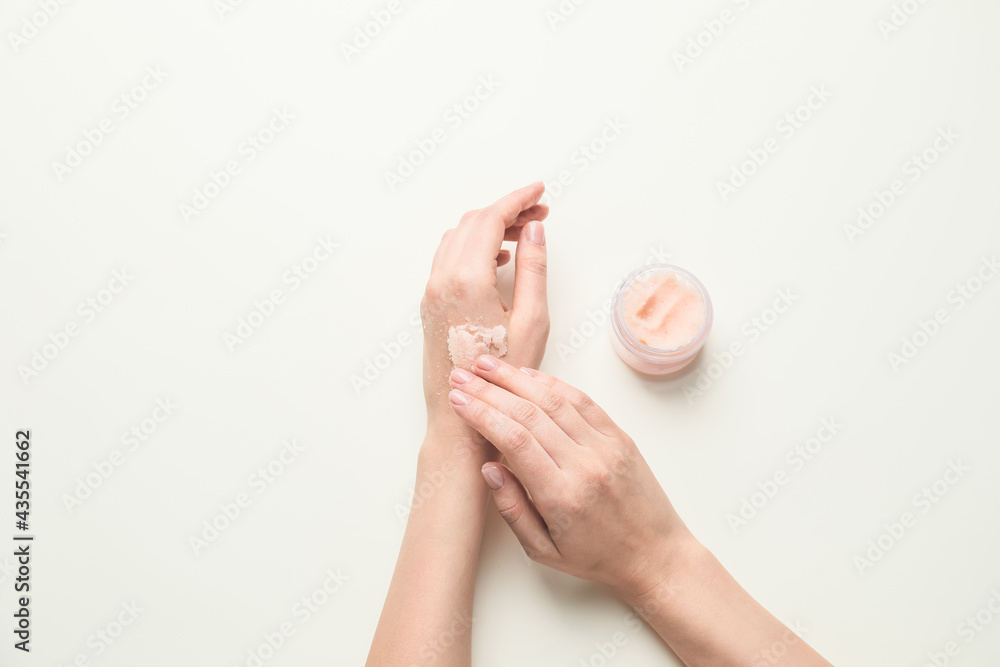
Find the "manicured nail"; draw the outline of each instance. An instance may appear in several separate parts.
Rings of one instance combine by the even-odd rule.
[[[466,383],[472,379],[473,375],[467,371],[463,369],[454,369],[451,374],[451,380],[456,384],[462,384]]]
[[[475,363],[476,367],[484,371],[494,371],[499,365],[499,360],[494,357],[487,355],[483,355],[478,357]]]
[[[471,401],[470,396],[461,391],[456,389],[452,389],[449,394],[450,401],[453,405],[460,406],[466,405]]]
[[[531,377],[537,377],[537,374],[535,370],[525,367],[521,367],[519,370],[527,375]]]
[[[534,221],[527,224],[526,237],[529,242],[536,245],[543,246],[545,245],[544,227],[540,222]]]
[[[502,488],[504,484],[504,477],[500,470],[497,466],[486,466],[481,469],[482,474],[488,486],[494,491]]]

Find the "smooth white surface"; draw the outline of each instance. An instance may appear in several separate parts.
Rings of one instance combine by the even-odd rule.
[[[0,655],[4,665],[66,665],[84,653],[97,665],[237,665],[285,620],[296,632],[265,665],[357,665],[364,660],[399,546],[423,424],[418,338],[358,394],[350,381],[400,335],[419,336],[413,317],[439,236],[464,213],[534,179],[573,175],[547,223],[552,331],[544,368],[591,393],[635,438],[684,518],[751,592],[837,665],[921,664],[952,640],[961,649],[950,665],[992,665],[1000,651],[1000,617],[967,640],[958,627],[1000,590],[996,422],[1000,280],[992,280],[960,311],[948,293],[1000,250],[997,3],[984,0],[928,3],[886,40],[877,26],[893,12],[892,2],[587,2],[553,31],[545,14],[558,3],[403,0],[403,11],[349,64],[339,46],[384,3],[245,2],[221,21],[209,0],[154,4],[106,0],[69,3],[16,54],[8,37],[39,4],[18,0],[0,9],[0,143],[0,311],[2,315],[0,553],[7,554],[12,525],[13,433],[30,426],[34,441],[34,653],[16,656],[6,629]],[[630,640],[608,664],[675,664],[651,632],[630,633],[622,605],[581,583],[527,562],[504,525],[492,515],[485,538],[474,637],[476,666],[600,664],[594,645],[625,629]],[[674,383],[648,384],[617,360],[598,312],[624,274],[662,255],[697,274],[713,296],[716,326],[694,373]],[[188,226],[179,208],[283,105],[296,119]],[[105,117],[152,65],[169,76],[61,183],[51,165]],[[27,384],[16,370],[78,314],[76,305],[99,292],[123,266],[136,278]],[[181,407],[72,513],[62,501],[167,396]],[[735,534],[726,517],[776,472],[794,470],[785,454],[814,435],[825,417],[844,427]],[[230,354],[222,336],[276,287],[288,298],[246,343]],[[382,175],[436,127],[447,128],[446,142],[394,192]],[[723,203],[715,184],[771,136],[780,147],[739,192]],[[243,491],[253,502],[218,540],[196,557],[187,540]],[[852,244],[843,229],[897,177],[907,188],[882,218]],[[939,308],[950,318],[911,362],[894,371],[886,357]],[[906,510],[917,520],[875,566],[860,574],[853,559]],[[680,72],[672,56],[726,8],[736,17],[693,64]],[[295,291],[281,277],[327,234],[341,248]],[[960,137],[917,182],[903,175],[904,164],[950,126]],[[747,350],[691,403],[683,391],[735,340]],[[145,610],[101,656],[91,637],[133,599]],[[447,110],[491,75],[500,87],[458,128],[446,121]],[[970,470],[925,514],[912,497],[943,475],[955,458]],[[350,577],[305,624],[292,606],[323,584],[328,569]],[[287,438],[306,448],[262,494],[250,477],[279,454]],[[789,140],[775,124],[808,99],[815,85],[833,94]],[[576,151],[616,119],[625,126],[606,152],[582,170]],[[783,289],[795,303],[754,341],[747,334]],[[8,557],[0,556],[0,613],[9,627],[14,600]]]

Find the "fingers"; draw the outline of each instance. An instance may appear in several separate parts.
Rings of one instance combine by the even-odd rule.
[[[503,266],[508,263],[511,259],[511,252],[505,249],[501,249],[496,258],[497,268]]]
[[[517,241],[519,240],[522,227],[532,221],[543,221],[548,217],[549,211],[548,205],[544,204],[537,204],[520,213],[514,223],[505,230],[504,241]]]
[[[559,429],[575,442],[585,445],[586,436],[593,435],[594,429],[580,414],[563,394],[535,379],[527,373],[491,356],[481,356],[474,362],[473,371],[482,378],[514,395],[522,398],[538,407]],[[533,431],[536,438],[547,449],[547,442]],[[562,467],[561,461],[556,461]]]
[[[505,228],[511,226],[518,219],[519,215],[537,204],[544,192],[545,187],[543,182],[536,182],[512,192],[488,207],[498,214],[503,221]]]
[[[546,219],[550,211],[549,205],[540,203],[531,206],[521,211],[512,225],[520,226],[528,223],[532,221],[542,221]]]
[[[533,369],[523,368],[522,371],[543,385],[553,390],[565,398],[588,424],[598,431],[607,435],[615,435],[620,432],[619,428],[609,416],[588,395],[576,388],[546,373]]]
[[[555,555],[558,551],[549,534],[548,528],[520,482],[513,473],[504,466],[493,463],[489,463],[482,467],[482,474],[487,485],[491,488],[494,501],[500,514],[507,523],[529,557],[536,561],[548,559]]]
[[[546,219],[549,213],[549,207],[545,204],[536,204],[520,214],[515,222],[509,227],[505,231],[503,240],[517,242],[521,237],[521,233],[524,225],[534,221],[541,221]],[[510,252],[507,250],[501,250],[499,255],[505,255],[505,259],[502,262],[498,260],[498,267],[506,264],[510,259]]]
[[[458,389],[452,389],[449,395],[450,402],[456,413],[494,445],[499,451],[505,455],[512,468],[529,488],[541,491],[556,482],[560,477],[561,471],[551,457],[526,428],[487,403]]]
[[[466,261],[475,261],[495,257],[505,236],[507,228],[515,224],[523,212],[530,219],[548,211],[546,206],[535,208],[544,191],[544,183],[538,182],[514,191],[488,207],[479,211],[467,213],[463,218],[458,228],[461,233],[461,254]]]
[[[520,312],[532,322],[548,318],[547,292],[547,256],[543,223],[535,221],[525,225],[522,229],[515,256],[515,277],[512,307],[515,313]]]
[[[451,373],[450,380],[451,386],[485,402],[526,429],[558,466],[568,465],[577,453],[578,446],[536,405],[463,369],[456,369]],[[481,356],[475,364],[498,363],[494,357]],[[531,379],[517,371],[526,381]]]

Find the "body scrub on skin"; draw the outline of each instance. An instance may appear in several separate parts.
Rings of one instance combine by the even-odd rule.
[[[481,355],[488,354],[499,358],[505,355],[507,351],[506,336],[506,329],[501,325],[490,328],[479,326],[468,322],[463,325],[449,327],[448,344],[449,354],[454,366],[460,368],[471,369],[474,360]]]
[[[612,304],[612,336],[616,351],[625,362],[640,372],[657,375],[678,372],[693,360],[706,341],[712,324],[712,306],[707,291],[700,281],[684,269],[668,264],[640,268],[628,276],[616,291]]]

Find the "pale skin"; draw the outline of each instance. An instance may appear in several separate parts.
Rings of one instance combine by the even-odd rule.
[[[680,518],[634,442],[583,392],[538,369],[548,334],[544,232],[541,223],[549,209],[538,202],[545,188],[538,182],[514,192],[489,207],[465,214],[457,228],[446,233],[436,254],[421,309],[425,331],[424,360],[428,429],[418,455],[416,488],[431,489],[411,511],[397,563],[367,662],[370,667],[420,666],[465,667],[470,666],[473,592],[488,495],[528,555],[536,562],[603,585],[635,609],[686,665],[830,665],[827,661],[754,600],[695,537]],[[509,352],[502,360],[488,355],[478,357],[472,368],[451,370],[447,348],[447,327],[473,319],[507,327]],[[511,259],[500,243],[517,240],[513,302],[508,308],[497,290],[497,268]]]

